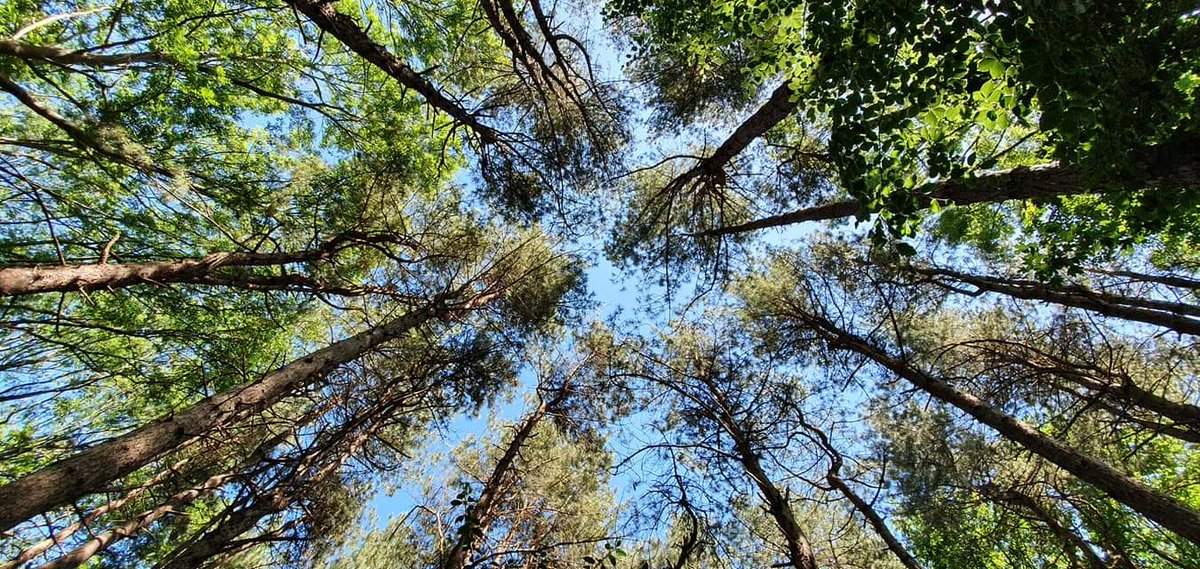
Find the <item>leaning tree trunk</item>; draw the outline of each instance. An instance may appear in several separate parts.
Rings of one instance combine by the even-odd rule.
[[[1040,433],[1036,428],[993,408],[984,401],[914,367],[904,360],[893,358],[878,347],[838,327],[824,317],[797,311],[792,316],[807,324],[822,337],[830,348],[851,351],[861,354],[934,397],[961,410],[998,433],[1104,492],[1117,501],[1195,544],[1200,545],[1200,514],[1176,499],[1161,494],[1108,464],[1083,454],[1059,441]]]
[[[709,381],[703,381],[710,392],[718,402],[720,415],[711,417],[720,427],[728,433],[733,441],[737,457],[743,468],[758,488],[766,502],[768,512],[774,519],[785,540],[789,564],[795,569],[817,569],[815,554],[805,533],[796,519],[787,497],[771,479],[762,465],[757,452],[753,449],[748,435],[735,418],[728,402],[718,387]]]
[[[467,521],[471,522],[478,531],[464,531],[455,542],[449,551],[444,554],[439,565],[442,569],[463,569],[478,549],[483,534],[488,528],[493,520],[498,497],[512,470],[521,451],[541,421],[547,413],[562,403],[568,393],[565,386],[557,392],[554,398],[543,403],[524,419],[485,482],[479,498],[464,518],[463,530],[468,528]]]
[[[282,0],[288,5],[302,13],[322,31],[335,38],[366,61],[382,70],[403,86],[417,92],[432,106],[440,110],[471,130],[485,143],[494,141],[496,137],[494,130],[480,122],[477,116],[468,111],[461,105],[451,100],[421,74],[411,68],[404,60],[388,51],[386,47],[376,42],[350,16],[337,12],[335,4],[319,0]]]
[[[33,516],[67,504],[88,494],[102,490],[104,485],[133,472],[190,440],[220,427],[232,425],[268,407],[294,391],[317,381],[332,369],[356,359],[368,351],[435,318],[452,318],[458,311],[479,307],[498,297],[499,292],[477,297],[457,307],[449,306],[439,299],[387,323],[363,332],[293,361],[255,381],[235,387],[200,401],[181,411],[108,441],[94,446],[0,487],[0,531],[4,531]]]
[[[216,491],[229,482],[253,476],[253,470],[279,444],[291,436],[296,429],[308,425],[335,404],[339,398],[325,400],[291,423],[289,427],[259,443],[249,455],[243,459],[232,469],[212,475],[201,483],[176,493],[156,507],[131,517],[101,533],[92,532],[91,538],[60,557],[39,566],[38,569],[69,569],[80,566],[97,554],[128,538],[134,537],[148,530],[157,521],[169,515],[184,515],[185,510],[201,497]],[[14,569],[43,551],[43,549],[29,556],[24,555],[15,562],[0,569]]]
[[[831,470],[826,476],[826,481],[835,489],[850,501],[852,505],[867,521],[884,542],[887,547],[907,569],[922,569],[921,565],[900,541],[887,525],[886,522],[870,504],[856,492],[838,475],[836,470]]]
[[[1004,171],[984,173],[969,181],[947,180],[928,184],[915,190],[915,200],[919,208],[926,208],[935,200],[960,205],[983,203],[996,203],[1013,200],[1048,200],[1062,196],[1109,193],[1127,190],[1129,185],[1120,181],[1098,185],[1085,183],[1085,178],[1078,169],[1051,164],[1029,168],[1022,167]],[[1137,164],[1145,173],[1144,187],[1169,192],[1172,188],[1193,187],[1200,183],[1200,147],[1195,140],[1184,139],[1149,148],[1136,158]],[[717,228],[701,232],[700,236],[732,235],[805,222],[837,219],[855,216],[867,208],[861,201],[851,199],[813,206],[736,225]]]
[[[46,538],[27,547],[11,560],[0,565],[0,569],[17,569],[54,547],[66,541],[80,531],[87,529],[90,533],[92,524],[108,513],[116,511],[155,487],[164,483],[172,477],[192,459],[186,458],[164,469],[146,482],[128,491],[124,496],[96,508],[82,515],[79,520],[55,531],[51,528],[51,536]]]
[[[184,545],[159,564],[155,569],[192,569],[203,566],[214,557],[235,551],[235,539],[255,528],[262,519],[286,510],[301,500],[305,490],[315,487],[339,471],[344,464],[358,453],[367,442],[389,423],[387,419],[403,404],[406,394],[402,393],[377,404],[342,426],[333,434],[293,460],[290,473],[283,477],[269,493],[251,496],[249,504],[231,513],[215,528]]]
[[[914,268],[913,272],[930,277],[944,277],[968,284],[981,291],[997,293],[1020,299],[1044,301],[1094,312],[1106,316],[1147,323],[1173,330],[1180,333],[1200,336],[1200,320],[1187,315],[1200,315],[1200,307],[1184,303],[1162,301],[1117,295],[1095,291],[1077,285],[1060,287],[1030,281],[989,277],[936,268]]]
[[[1141,387],[1129,377],[1101,369],[1093,365],[1082,365],[1022,343],[1015,341],[989,339],[970,343],[972,349],[997,362],[1017,365],[1040,372],[1050,374],[1077,387],[1081,387],[1111,401],[1110,407],[1120,403],[1145,410],[1172,421],[1173,425],[1159,425],[1163,433],[1190,442],[1200,443],[1200,407],[1186,403],[1177,402]]]
[[[1069,556],[1071,550],[1077,551],[1085,560],[1089,569],[1112,569],[1092,548],[1084,539],[1073,530],[1063,525],[1052,512],[1039,504],[1034,498],[1014,489],[1003,492],[990,491],[982,488],[981,492],[987,497],[999,502],[1007,502],[1029,512],[1039,521],[1049,529],[1062,543]]]
[[[922,569],[919,563],[889,528],[881,515],[842,479],[840,473],[844,463],[844,457],[832,444],[826,432],[807,422],[802,413],[798,413],[796,418],[802,427],[817,436],[821,446],[829,457],[831,464],[826,476],[826,481],[850,501],[852,505],[868,522],[890,550],[907,569]]]
[[[54,292],[73,292],[121,288],[141,284],[163,285],[180,283],[191,284],[217,284],[231,286],[242,284],[247,287],[310,286],[314,285],[303,278],[231,279],[222,277],[217,271],[225,267],[254,267],[277,266],[316,261],[329,257],[340,249],[356,244],[407,243],[401,236],[383,233],[373,234],[347,231],[313,248],[300,251],[269,253],[235,252],[219,252],[196,258],[139,263],[107,263],[107,250],[99,263],[85,265],[16,267],[0,268],[0,296],[18,296]]]

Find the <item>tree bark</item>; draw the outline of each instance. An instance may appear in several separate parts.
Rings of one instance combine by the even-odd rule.
[[[787,498],[767,475],[757,455],[749,445],[747,440],[731,433],[742,465],[762,494],[768,506],[768,511],[774,519],[785,539],[789,564],[796,569],[817,569],[815,557],[810,542],[796,520],[793,511]]]
[[[349,16],[337,12],[334,3],[317,0],[284,0],[284,2],[302,13],[320,29],[336,38],[348,48],[395,79],[400,83],[422,95],[430,105],[442,111],[478,135],[483,143],[493,142],[497,138],[493,129],[481,123],[475,115],[447,97],[425,78],[410,67],[400,58],[392,54],[383,46],[376,42]]]
[[[1049,511],[1043,507],[1033,498],[1016,490],[1008,490],[1008,491],[990,496],[999,501],[1006,501],[1030,512],[1035,518],[1043,523],[1063,543],[1065,548],[1072,548],[1078,551],[1085,559],[1090,569],[1111,569],[1083,538],[1071,529],[1066,527]],[[985,490],[984,495],[990,495]]]
[[[46,46],[5,39],[0,39],[0,54],[30,60],[42,60],[67,65],[83,65],[93,67],[121,66],[137,63],[154,63],[167,62],[168,58],[159,53],[151,52],[128,53],[113,55],[99,54],[81,50],[72,50],[54,46]]]
[[[312,487],[324,481],[334,474],[388,423],[386,419],[401,407],[410,393],[403,392],[394,394],[355,417],[292,461],[290,472],[280,480],[269,493],[251,496],[249,504],[230,513],[217,527],[182,546],[157,565],[155,569],[193,569],[203,566],[213,557],[230,552],[231,546],[238,537],[254,529],[263,518],[286,510],[302,498],[303,489]]]
[[[1200,314],[1200,307],[1186,304],[1123,296],[1094,291],[1079,285],[1059,287],[1026,280],[1000,279],[958,272],[946,269],[913,267],[915,273],[931,277],[947,277],[970,285],[982,291],[998,293],[1025,300],[1038,300],[1086,310],[1107,316],[1146,323],[1170,329],[1180,333],[1200,336],[1200,319],[1189,317],[1185,314]]]
[[[558,391],[553,399],[544,402],[522,421],[485,483],[478,499],[465,519],[474,523],[475,526],[485,533],[493,520],[496,502],[521,451],[547,412],[557,407],[564,399],[568,392],[566,387]],[[458,538],[452,547],[442,558],[440,565],[441,569],[464,569],[478,548],[481,538],[469,532]]]
[[[722,169],[754,141],[784,120],[796,109],[796,103],[792,101],[793,92],[786,81],[774,90],[768,100],[748,118],[738,126],[730,136],[709,156],[696,166],[696,170],[711,173]]]
[[[890,356],[879,348],[835,325],[823,317],[797,310],[791,312],[791,316],[804,323],[821,336],[830,348],[851,351],[864,356],[934,397],[961,410],[998,433],[1104,492],[1117,501],[1195,544],[1200,545],[1200,514],[1174,498],[1160,494],[1132,477],[1103,462],[1087,456],[1040,432],[1035,428],[990,406],[986,402],[916,368],[905,361]]]
[[[227,483],[243,474],[245,468],[253,466],[261,457],[256,457],[251,461],[246,461],[241,468],[211,476],[201,484],[173,495],[163,504],[136,516],[102,533],[98,534],[64,555],[38,567],[38,569],[72,569],[81,565],[102,551],[125,539],[135,536],[149,528],[153,523],[167,516],[185,509],[199,498],[218,489]]]
[[[845,497],[849,500],[856,510],[866,518],[868,522],[887,547],[907,569],[923,569],[919,563],[887,526],[883,519],[868,502],[861,497],[834,472],[830,472],[825,479]]]
[[[179,514],[199,498],[220,488],[227,483],[236,479],[252,476],[254,467],[262,460],[268,457],[270,452],[301,428],[310,424],[337,404],[342,398],[336,397],[320,401],[298,418],[290,422],[288,427],[258,443],[253,450],[233,468],[227,471],[212,475],[202,483],[175,494],[158,506],[128,519],[102,533],[92,533],[93,537],[69,552],[54,560],[39,566],[38,569],[67,569],[80,566],[98,553],[111,548],[114,544],[148,530],[155,522],[171,514]],[[31,556],[10,565],[4,565],[1,569],[14,569],[29,560]],[[157,475],[157,480],[173,473],[175,468]],[[98,516],[90,515],[93,522]]]
[[[192,459],[184,459],[165,469],[157,474],[144,484],[133,489],[120,498],[96,508],[83,515],[80,520],[71,524],[53,533],[52,537],[45,539],[26,548],[14,558],[0,566],[0,569],[17,569],[57,545],[63,542],[79,531],[86,528],[90,530],[92,524],[107,513],[115,511],[131,501],[137,498],[155,486],[163,483],[176,474],[178,470],[188,463]]]
[[[179,412],[66,458],[0,487],[0,531],[7,530],[26,519],[100,490],[104,484],[118,479],[161,457],[192,438],[206,434],[216,428],[234,424],[272,405],[290,393],[315,382],[338,366],[354,360],[370,350],[435,318],[450,319],[463,310],[481,307],[500,295],[492,293],[455,306],[446,304],[441,295],[432,302],[384,324],[335,343],[285,365],[259,379],[204,399]]]
[[[815,554],[805,533],[796,520],[788,498],[771,479],[762,465],[758,453],[754,450],[748,435],[733,415],[733,411],[726,398],[715,384],[706,379],[701,379],[717,402],[720,408],[712,419],[728,433],[733,441],[737,456],[747,474],[758,488],[766,503],[768,511],[774,519],[785,540],[789,564],[796,569],[817,569]]]
[[[69,266],[0,267],[0,296],[18,296],[54,292],[70,292],[120,288],[146,283],[158,285],[179,283],[192,284],[209,284],[237,287],[242,280],[245,288],[267,288],[294,285],[318,289],[320,285],[304,278],[231,279],[217,274],[218,270],[225,267],[252,267],[275,266],[318,261],[328,258],[340,250],[356,244],[377,245],[388,243],[400,243],[412,246],[406,238],[386,233],[347,232],[338,235],[311,249],[291,252],[263,253],[239,252],[217,252],[198,258],[140,263],[111,264],[103,261],[96,264]]]
[[[1120,402],[1149,411],[1174,422],[1173,429],[1164,433],[1193,442],[1200,442],[1200,407],[1171,400],[1139,386],[1128,375],[1111,373],[1093,366],[1084,366],[1019,342],[1002,340],[986,340],[970,343],[973,349],[998,362],[1018,365],[1041,372],[1052,374],[1072,384],[1094,392],[1115,402]],[[981,343],[984,347],[977,347]]]
[[[829,457],[831,462],[826,478],[830,485],[850,501],[853,507],[866,519],[888,548],[907,569],[923,569],[919,563],[893,533],[873,506],[855,492],[839,475],[844,463],[843,455],[834,447],[825,431],[809,424],[801,412],[797,412],[797,418],[802,427],[816,435],[821,446]]]
[[[972,180],[947,180],[928,184],[916,190],[918,207],[925,208],[935,199],[957,205],[1000,202],[1012,200],[1043,200],[1061,196],[1118,192],[1129,189],[1125,184],[1117,183],[1088,184],[1077,169],[1049,164],[983,174]],[[1192,140],[1151,148],[1137,166],[1146,173],[1145,188],[1195,187],[1200,185],[1200,151]],[[859,200],[844,200],[805,208],[744,223],[700,232],[697,236],[717,236],[732,235],[811,221],[830,220],[854,216],[867,211]]]

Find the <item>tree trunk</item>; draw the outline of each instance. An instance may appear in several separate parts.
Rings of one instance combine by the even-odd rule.
[[[857,511],[865,517],[871,526],[884,542],[887,547],[907,569],[923,569],[919,563],[887,526],[883,519],[868,502],[861,497],[834,472],[830,472],[826,477],[827,481],[844,496],[848,499]]]
[[[1111,569],[1082,537],[1071,529],[1064,526],[1054,515],[1039,504],[1034,498],[1015,490],[1010,490],[1002,493],[990,493],[984,490],[984,494],[1000,501],[1006,501],[1018,507],[1029,511],[1035,518],[1043,523],[1063,543],[1065,548],[1077,550],[1085,559],[1089,569]]]
[[[100,534],[93,534],[92,538],[59,558],[39,566],[38,569],[66,569],[80,566],[95,555],[121,541],[148,530],[153,523],[171,514],[179,514],[199,498],[220,488],[232,480],[253,475],[252,470],[278,445],[292,435],[299,428],[308,425],[336,404],[341,399],[336,397],[322,401],[294,421],[290,422],[289,427],[257,444],[254,450],[233,469],[213,475],[200,484],[174,494],[159,506],[135,516]],[[6,565],[2,569],[13,569],[21,564],[17,563],[10,567]],[[162,473],[159,477],[173,473],[173,469]]]
[[[831,463],[826,478],[830,485],[850,501],[853,507],[866,519],[888,548],[907,569],[923,569],[919,563],[888,527],[884,519],[875,510],[873,506],[855,492],[839,475],[844,463],[843,455],[834,448],[826,432],[810,424],[801,412],[797,412],[796,418],[802,427],[816,435],[822,447],[830,458]]]
[[[1086,184],[1080,173],[1073,168],[1050,164],[982,174],[970,181],[948,180],[928,184],[915,190],[918,207],[925,208],[935,199],[957,205],[1000,202],[1012,200],[1044,200],[1060,196],[1117,192],[1129,189],[1122,182],[1096,185]],[[1200,184],[1200,148],[1194,147],[1196,142],[1184,140],[1178,143],[1151,148],[1137,165],[1146,173],[1145,189],[1162,189],[1178,187],[1195,187]],[[866,211],[864,204],[857,200],[844,200],[767,217],[741,224],[702,231],[698,236],[715,236],[730,235],[812,221],[830,220],[854,216]]]
[[[265,253],[227,252],[214,253],[198,258],[140,263],[112,264],[102,261],[96,264],[72,266],[45,266],[0,268],[0,296],[17,296],[53,292],[70,292],[120,288],[145,283],[160,285],[175,283],[237,285],[238,279],[228,280],[219,276],[216,271],[224,267],[250,267],[275,266],[317,261],[329,257],[340,249],[356,244],[406,243],[405,239],[396,235],[349,232],[337,236],[314,248],[295,252]],[[245,285],[251,287],[270,283],[289,284],[287,279],[262,282],[246,278]],[[291,284],[313,284],[304,279],[294,280]]]
[[[548,411],[557,407],[564,399],[568,392],[565,387],[560,389],[552,400],[544,402],[528,416],[524,419],[484,484],[479,498],[464,519],[480,530],[478,534],[469,531],[458,537],[451,549],[443,556],[440,565],[441,569],[464,569],[472,557],[478,549],[479,543],[493,520],[496,501],[522,449]],[[464,523],[464,530],[469,526]]]
[[[304,489],[314,487],[334,474],[388,423],[386,419],[402,405],[407,393],[396,395],[375,405],[339,428],[334,434],[293,460],[293,469],[267,494],[251,496],[249,504],[231,513],[217,527],[182,546],[158,565],[155,569],[196,569],[214,557],[229,552],[236,539],[255,528],[262,519],[285,510],[300,500]]]
[[[1191,314],[1200,315],[1200,307],[1183,303],[1171,302],[1117,295],[1095,291],[1079,285],[1056,286],[1018,279],[1005,279],[969,274],[945,269],[926,267],[912,267],[912,272],[933,278],[946,277],[972,286],[982,291],[998,293],[1025,300],[1038,300],[1086,310],[1107,316],[1146,323],[1167,328],[1183,334],[1200,335],[1200,319],[1191,318],[1184,315]]]
[[[1115,374],[1092,366],[1080,365],[1019,342],[1002,340],[986,340],[976,343],[984,346],[976,349],[974,342],[971,347],[998,362],[1017,365],[1041,372],[1051,374],[1075,385],[1091,391],[1114,402],[1120,402],[1149,411],[1174,422],[1170,430],[1163,433],[1192,442],[1200,442],[1200,406],[1177,402],[1147,390],[1138,385],[1128,376]]]
[[[719,415],[711,417],[733,440],[738,459],[761,493],[770,513],[785,539],[789,564],[795,569],[817,569],[815,555],[805,533],[796,520],[788,498],[769,477],[762,465],[758,454],[752,446],[748,436],[734,416],[732,409],[724,395],[716,385],[707,379],[701,379],[720,406]]]
[[[817,569],[815,557],[809,541],[796,520],[788,499],[767,475],[757,455],[749,445],[746,439],[737,435],[730,433],[735,442],[739,458],[744,468],[761,492],[771,514],[785,539],[790,566],[796,569]]]
[[[796,108],[796,104],[791,100],[794,93],[786,82],[776,88],[763,106],[758,109],[735,129],[733,133],[708,157],[693,169],[705,173],[712,173],[722,169],[755,140],[761,137],[768,131],[788,117]]]
[[[86,528],[90,531],[93,523],[106,514],[117,510],[156,486],[161,484],[173,477],[176,473],[192,459],[188,458],[179,461],[157,474],[145,483],[131,490],[120,498],[96,508],[83,515],[80,520],[71,524],[53,533],[51,537],[38,542],[26,548],[10,561],[0,565],[0,569],[16,569],[41,555],[53,547],[65,541],[77,532]]]
[[[423,324],[433,318],[452,318],[459,310],[479,307],[499,295],[480,296],[456,308],[448,307],[439,299],[389,322],[323,348],[283,366],[259,379],[204,399],[179,412],[66,458],[0,487],[0,531],[6,530],[33,516],[67,504],[81,497],[101,490],[104,485],[120,478],[159,458],[192,438],[203,435],[216,428],[232,425],[268,407],[301,387],[312,384],[334,368],[358,358],[366,352]]]
[[[391,53],[383,46],[376,42],[349,16],[337,12],[334,3],[317,0],[284,0],[284,2],[302,13],[320,29],[336,38],[348,48],[395,79],[401,84],[416,91],[432,106],[442,111],[477,134],[482,142],[489,143],[495,140],[495,131],[480,122],[477,117],[447,97],[425,78],[410,67],[401,59]]]
[[[793,312],[792,316],[810,325],[831,348],[851,351],[861,354],[934,397],[963,411],[1000,434],[1104,492],[1117,501],[1195,544],[1200,545],[1200,514],[1176,499],[1158,493],[1137,480],[1105,463],[1087,456],[1040,432],[1035,428],[1011,416],[996,410],[980,399],[957,389],[945,381],[935,378],[903,361],[892,357],[862,339],[839,328],[825,318],[802,312]]]

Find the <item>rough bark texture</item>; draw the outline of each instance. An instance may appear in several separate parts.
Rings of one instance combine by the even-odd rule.
[[[767,102],[737,127],[731,135],[708,157],[698,165],[697,169],[707,172],[714,172],[721,169],[753,142],[789,116],[796,108],[796,103],[791,100],[793,93],[786,82],[774,90]]]
[[[718,387],[709,381],[704,382],[719,405],[718,416],[712,417],[730,436],[733,441],[737,457],[747,474],[755,484],[767,505],[768,511],[775,521],[785,540],[789,564],[796,569],[817,569],[815,554],[805,533],[796,520],[788,498],[771,479],[762,465],[758,453],[753,447],[748,435],[734,416],[732,408]]]
[[[72,292],[122,288],[139,284],[207,283],[220,267],[240,266],[244,267],[288,264],[311,260],[309,252],[269,254],[243,253],[214,253],[199,259],[192,259],[144,263],[19,267],[0,269],[0,296],[15,296],[54,292]]]
[[[6,530],[25,520],[99,490],[106,484],[127,475],[195,437],[200,436],[218,427],[231,425],[266,408],[302,386],[313,383],[338,366],[358,358],[367,351],[436,317],[450,316],[453,311],[439,304],[429,304],[382,325],[333,344],[283,366],[259,379],[207,398],[181,411],[108,441],[94,446],[0,487],[0,531]]]
[[[113,55],[100,54],[77,50],[70,50],[55,46],[45,46],[4,39],[0,41],[0,54],[24,59],[45,61],[69,65],[84,65],[92,67],[120,66],[136,63],[154,63],[167,61],[166,57],[160,54],[151,52],[130,53]]]
[[[961,410],[998,433],[1104,492],[1117,501],[1195,544],[1200,545],[1200,514],[1176,499],[1157,493],[1134,478],[1105,463],[1087,456],[1040,432],[1035,428],[990,406],[986,402],[887,354],[877,347],[838,327],[828,320],[819,316],[797,312],[793,316],[811,326],[832,348],[856,352],[868,358],[932,396]]]
[[[1197,312],[1197,307],[1185,304],[1122,296],[1094,291],[1078,285],[1060,287],[1022,280],[992,278],[943,269],[927,268],[913,268],[916,273],[933,277],[947,277],[989,292],[999,293],[1026,300],[1039,300],[1082,309],[1108,316],[1147,323],[1170,329],[1180,333],[1200,336],[1200,319],[1184,316]]]
[[[1128,189],[1127,184],[1086,184],[1078,171],[1056,165],[1046,165],[984,174],[971,181],[949,180],[926,185],[917,191],[917,206],[924,209],[935,199],[958,205],[1001,202],[1010,200],[1045,199],[1061,196],[1114,192]],[[1195,187],[1200,185],[1200,149],[1193,147],[1193,141],[1184,141],[1177,144],[1153,148],[1137,165],[1147,175],[1143,187],[1161,189],[1181,187]],[[806,208],[745,223],[701,232],[700,236],[716,236],[736,234],[811,221],[829,220],[855,216],[867,210],[859,200],[846,200]]]
[[[1150,411],[1175,423],[1165,434],[1178,437],[1191,442],[1200,442],[1200,407],[1186,403],[1177,402],[1141,387],[1125,374],[1115,374],[1091,365],[1074,363],[1018,342],[1002,340],[987,340],[970,343],[971,347],[988,358],[1006,364],[1015,364],[1030,369],[1050,374],[1115,402],[1120,402]]]
[[[238,551],[237,538],[254,529],[264,518],[288,509],[301,500],[304,490],[324,481],[339,471],[344,464],[359,453],[363,446],[385,426],[390,412],[395,412],[404,400],[405,394],[399,394],[375,405],[368,411],[360,415],[294,460],[291,472],[268,493],[251,497],[249,504],[230,513],[218,526],[181,547],[158,565],[155,569],[192,569],[208,565],[214,557]]]
[[[1033,498],[1015,490],[1011,490],[997,495],[996,499],[1009,502],[1030,512],[1036,519],[1044,524],[1064,545],[1068,552],[1073,549],[1083,556],[1089,569],[1111,569],[1082,537],[1071,529],[1064,526],[1054,515],[1039,504]]]
[[[478,118],[447,97],[431,83],[384,47],[371,39],[352,17],[337,12],[334,3],[317,0],[284,0],[288,4],[301,12],[320,29],[341,41],[346,47],[383,71],[403,85],[416,91],[432,106],[442,111],[477,134],[484,143],[495,140],[495,132],[489,127],[481,123]]]
[[[486,532],[493,520],[496,502],[522,449],[537,427],[548,412],[562,402],[568,391],[562,388],[553,399],[543,403],[522,421],[485,483],[478,499],[471,509],[470,516],[477,527]],[[464,569],[479,547],[481,538],[469,534],[464,538],[460,537],[443,557],[439,566],[443,569]]]
[[[291,252],[262,253],[240,252],[217,252],[198,258],[139,263],[101,263],[87,265],[15,267],[0,268],[0,296],[17,296],[53,292],[66,292],[121,288],[145,283],[158,285],[179,283],[236,286],[243,284],[248,288],[268,288],[292,285],[320,288],[318,284],[298,275],[278,277],[226,279],[217,270],[227,267],[253,267],[276,266],[324,260],[342,249],[356,245],[402,244],[411,247],[412,243],[405,237],[388,233],[367,233],[351,231],[340,234],[310,249]]]

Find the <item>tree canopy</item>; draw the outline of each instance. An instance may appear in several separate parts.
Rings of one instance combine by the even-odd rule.
[[[572,569],[825,568],[1200,569],[1200,13],[1193,0],[844,1],[742,0],[432,0],[6,1],[0,4],[0,544],[0,567]]]

